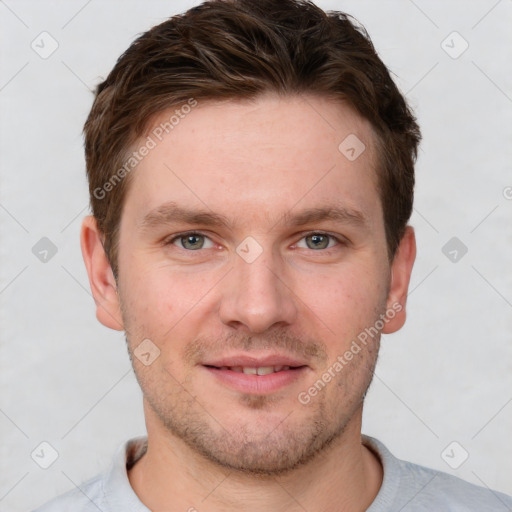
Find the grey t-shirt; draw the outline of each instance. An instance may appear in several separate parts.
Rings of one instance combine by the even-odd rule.
[[[398,459],[377,439],[363,435],[363,444],[377,454],[381,461],[384,475],[382,485],[376,497],[366,512],[512,512],[512,497],[486,488],[474,485],[451,475]],[[35,512],[149,512],[148,508],[142,504],[130,485],[127,471],[146,451],[146,436],[128,440],[119,447],[109,470],[84,483],[80,487],[58,497],[39,508]]]

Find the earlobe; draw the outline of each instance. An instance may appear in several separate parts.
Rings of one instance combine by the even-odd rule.
[[[105,326],[115,330],[124,330],[117,288],[113,273],[102,243],[102,235],[97,226],[96,219],[92,216],[88,216],[83,219],[80,240],[82,253],[89,279],[90,286],[96,305],[96,317]]]
[[[416,255],[416,244],[414,231],[411,226],[407,226],[404,235],[401,240],[391,266],[391,279],[390,288],[387,301],[388,321],[385,325],[382,332],[386,334],[392,333],[398,330],[404,325],[406,317],[406,303],[411,273],[414,263]]]

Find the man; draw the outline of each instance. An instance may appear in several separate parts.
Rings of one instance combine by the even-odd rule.
[[[44,506],[39,511],[214,511],[245,510],[329,511],[512,510],[512,499],[440,472],[398,460],[377,440],[361,434],[362,404],[375,369],[381,333],[393,333],[404,325],[406,296],[415,256],[415,233],[407,224],[412,209],[415,162],[420,135],[416,121],[363,30],[342,13],[325,13],[309,2],[294,0],[213,0],[160,24],[138,38],[121,57],[98,91],[85,127],[85,149],[93,215],[83,220],[81,244],[100,323],[113,329],[124,330],[133,367],[144,396],[147,437],[130,440],[121,447],[110,470]]]

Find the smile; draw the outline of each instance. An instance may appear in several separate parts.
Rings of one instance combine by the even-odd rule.
[[[272,365],[268,364],[255,366],[253,362],[252,365],[239,365],[241,364],[229,365],[223,364],[218,366],[210,364],[203,364],[202,367],[213,377],[215,381],[223,387],[245,394],[269,395],[281,391],[303,379],[307,373],[308,366],[304,365],[291,366],[282,364]]]
[[[234,372],[241,373],[248,375],[266,375],[279,372],[297,368],[283,365],[277,366],[264,366],[258,367],[236,366],[225,366],[217,368],[218,367],[211,367],[221,370],[230,370]]]

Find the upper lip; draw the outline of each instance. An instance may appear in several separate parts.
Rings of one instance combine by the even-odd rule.
[[[276,366],[283,366],[296,367],[307,366],[307,362],[294,357],[286,355],[274,354],[259,357],[242,354],[238,355],[224,356],[220,358],[216,359],[207,360],[201,363],[205,366],[224,367],[245,367],[254,368]]]

